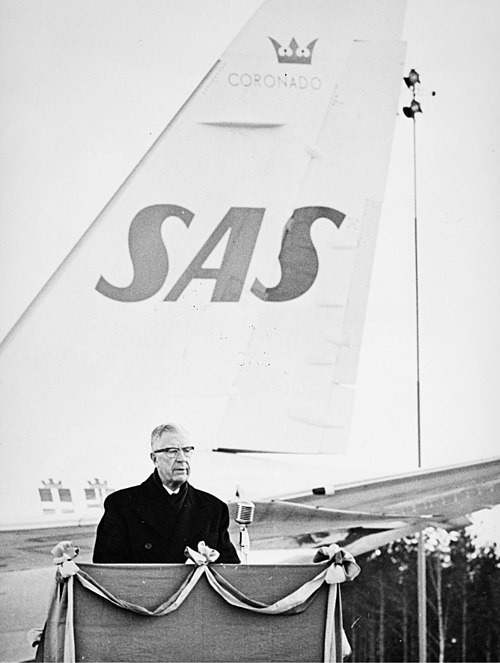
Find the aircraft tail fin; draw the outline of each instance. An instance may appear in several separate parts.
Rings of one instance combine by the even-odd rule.
[[[3,504],[17,504],[19,466],[30,489],[30,512],[42,510],[36,484],[50,476],[118,477],[121,484],[148,462],[139,439],[162,420],[182,421],[203,446],[298,452],[332,452],[345,450],[371,265],[404,58],[404,46],[399,41],[406,4],[400,0],[308,0],[268,0],[240,33],[104,210],[5,344],[0,359],[1,442],[9,447],[0,482],[8,496]],[[36,431],[34,444],[26,439],[25,430]],[[29,450],[30,468],[23,462]]]

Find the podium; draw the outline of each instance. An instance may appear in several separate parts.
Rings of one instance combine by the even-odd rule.
[[[323,565],[165,565],[79,564],[75,575],[56,585],[46,625],[43,644],[39,649],[37,661],[192,661],[199,662],[246,661],[306,661],[341,660],[341,615],[336,585],[325,582],[326,570]]]

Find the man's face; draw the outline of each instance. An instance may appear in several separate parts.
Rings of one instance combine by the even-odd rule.
[[[185,435],[181,433],[164,432],[159,439],[154,440],[151,454],[151,458],[158,471],[162,483],[170,489],[175,490],[181,485],[187,481],[190,473],[190,462],[181,449],[192,446],[192,441]],[[176,448],[180,451],[172,458],[165,452],[155,453],[155,449]]]

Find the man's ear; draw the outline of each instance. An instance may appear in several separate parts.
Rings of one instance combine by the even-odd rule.
[[[156,464],[156,458],[154,452],[150,452],[150,457],[154,464]]]

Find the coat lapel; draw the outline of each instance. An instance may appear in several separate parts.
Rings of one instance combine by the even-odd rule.
[[[134,507],[141,520],[148,524],[167,542],[171,539],[177,516],[173,511],[169,505],[167,495],[159,484],[158,486],[153,473],[141,486],[141,490],[137,502]]]
[[[136,503],[132,505],[141,521],[151,526],[161,538],[165,545],[166,555],[169,559],[183,559],[186,545],[195,546],[204,535],[205,525],[210,515],[203,500],[199,499],[195,490],[188,484],[185,498],[179,513],[175,513],[169,503],[168,496],[158,480],[153,473],[141,486]]]
[[[186,497],[178,518],[172,533],[171,543],[169,547],[171,555],[176,558],[183,556],[186,545],[192,547],[196,547],[200,537],[203,537],[204,524],[210,516],[206,511],[206,507],[202,500],[200,500],[192,486],[188,484]]]

